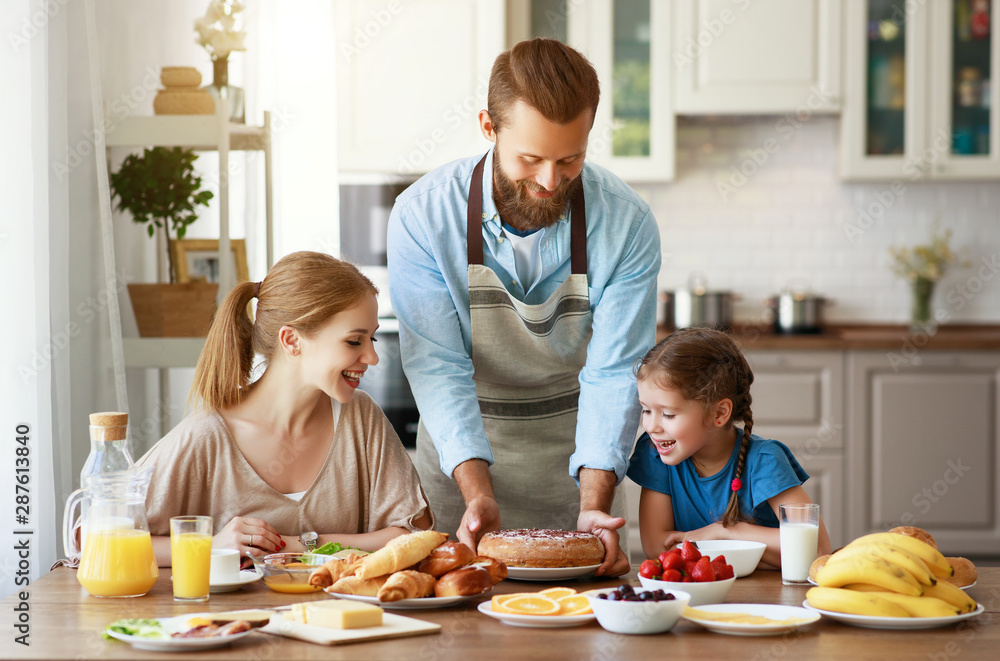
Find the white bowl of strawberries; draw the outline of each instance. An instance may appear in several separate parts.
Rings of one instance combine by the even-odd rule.
[[[727,563],[723,554],[713,558],[703,554],[690,542],[685,541],[681,546],[662,553],[656,560],[644,560],[639,569],[639,579],[642,586],[648,589],[661,589],[687,592],[691,596],[689,606],[696,606],[723,602],[736,579],[732,566]]]

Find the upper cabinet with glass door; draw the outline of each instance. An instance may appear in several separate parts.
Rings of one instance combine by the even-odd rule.
[[[999,178],[1000,172],[1000,86],[991,82],[1000,70],[1000,0],[954,0],[950,2],[929,3],[931,34],[930,80],[932,129],[930,149],[938,149],[950,138],[950,143],[930,165],[932,175],[939,179]]]
[[[997,0],[942,0],[918,4],[903,0],[848,0],[845,19],[845,99],[841,139],[841,175],[846,179],[900,179],[914,181],[925,179],[990,179],[1000,177],[1000,144],[997,131],[1000,90],[990,82],[993,72],[1000,70],[1000,50],[995,37],[1000,29]]]
[[[508,47],[525,38],[547,37],[561,40],[580,50],[593,64],[600,78],[602,95],[588,147],[588,159],[604,166],[628,182],[670,181],[674,176],[675,119],[670,98],[672,75],[670,40],[670,3],[650,0],[525,0],[508,0]]]

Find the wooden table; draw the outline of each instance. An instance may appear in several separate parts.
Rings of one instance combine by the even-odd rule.
[[[440,634],[327,647],[256,632],[231,645],[217,650],[183,653],[183,659],[248,659],[256,661],[275,659],[409,659],[430,660],[529,659],[658,659],[719,658],[732,660],[811,659],[996,659],[1000,653],[1000,568],[981,568],[977,585],[968,592],[987,608],[984,614],[950,627],[915,631],[870,630],[848,626],[824,619],[800,632],[766,637],[743,637],[712,633],[682,619],[669,634],[629,636],[606,632],[595,621],[584,626],[556,629],[535,629],[509,626],[477,612],[475,601],[446,609],[396,612],[443,625]],[[30,613],[30,648],[14,644],[17,594],[5,598],[0,606],[3,636],[0,657],[62,659],[167,659],[164,653],[138,651],[123,642],[102,639],[101,632],[110,621],[125,617],[162,617],[209,610],[214,611],[277,606],[305,600],[328,598],[324,594],[303,596],[276,594],[259,582],[233,593],[212,595],[208,605],[177,605],[172,600],[169,568],[161,571],[161,577],[149,595],[133,599],[99,599],[88,596],[76,581],[75,570],[60,567],[28,586]],[[726,601],[801,605],[806,589],[782,586],[779,573],[761,571],[736,581]],[[569,585],[580,590],[617,585],[619,581],[588,579],[539,583],[506,580],[494,588],[495,593],[535,591],[556,585]]]

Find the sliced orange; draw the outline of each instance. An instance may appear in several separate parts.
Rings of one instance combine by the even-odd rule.
[[[588,598],[583,595],[572,594],[557,599],[560,606],[560,610],[559,615],[580,615],[593,613]]]
[[[553,587],[541,591],[537,594],[543,595],[552,599],[559,600],[564,597],[571,596],[576,594],[576,590],[568,587]]]
[[[501,607],[507,612],[516,614],[546,616],[553,615],[558,615],[560,611],[560,606],[557,601],[548,597],[537,594],[522,594],[501,602]]]

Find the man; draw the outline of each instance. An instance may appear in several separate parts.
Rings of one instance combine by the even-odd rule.
[[[484,533],[501,528],[535,527],[585,530],[599,536],[607,552],[597,574],[620,575],[630,569],[617,532],[624,524],[624,499],[613,499],[617,482],[623,477],[640,416],[632,366],[655,341],[655,283],[660,264],[658,229],[648,206],[620,178],[584,160],[599,98],[597,73],[580,53],[554,40],[537,39],[520,43],[497,58],[491,74],[487,108],[478,115],[483,135],[495,145],[487,154],[447,164],[426,175],[399,196],[391,215],[387,239],[391,302],[399,321],[403,365],[421,415],[417,441],[417,468],[442,531],[457,532],[457,538],[475,548]]]

